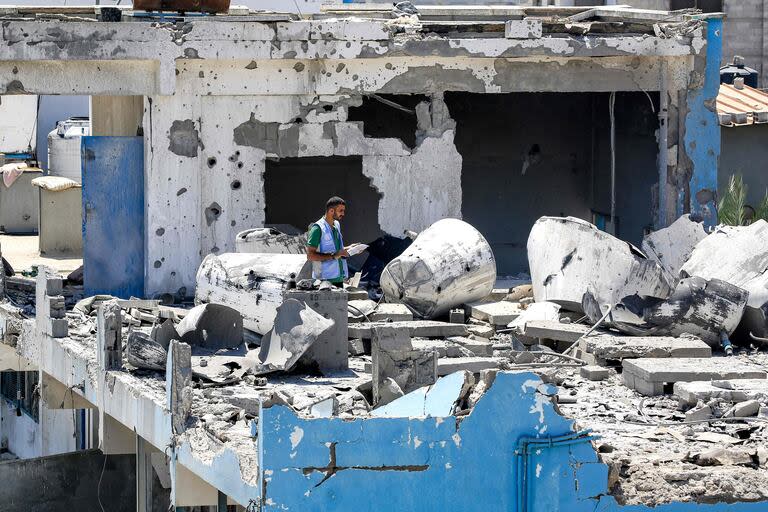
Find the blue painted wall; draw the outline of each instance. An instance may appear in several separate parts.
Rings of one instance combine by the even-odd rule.
[[[531,373],[501,373],[470,414],[457,424],[456,418],[390,418],[360,420],[324,419],[302,420],[286,407],[276,406],[263,410],[259,427],[265,511],[382,511],[397,510],[440,511],[635,512],[645,511],[664,512],[749,512],[768,510],[768,504],[703,505],[675,503],[654,508],[639,506],[620,507],[607,493],[608,471],[585,436],[574,435],[573,423],[557,414],[549,397],[556,391]],[[522,471],[521,440],[527,437],[533,440],[564,437],[557,446],[529,445],[527,471]]]
[[[686,151],[693,165],[693,171],[690,183],[690,211],[701,214],[706,225],[712,226],[717,224],[717,213],[716,209],[718,164],[720,153],[720,129],[715,108],[715,103],[719,88],[719,71],[722,49],[722,20],[718,18],[707,19],[706,36],[707,34],[706,65],[703,74],[703,88],[689,89],[687,99],[688,113],[685,120],[685,133],[684,142]],[[685,212],[685,195],[682,190],[678,199],[678,217]]]

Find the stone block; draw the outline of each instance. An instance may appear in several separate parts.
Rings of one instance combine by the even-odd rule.
[[[673,357],[682,358],[706,358],[711,357],[711,347],[696,337],[683,337],[679,338],[662,336],[653,337],[633,336],[617,336],[605,334],[598,334],[580,339],[579,347],[582,352],[591,354],[600,364],[604,364],[608,361],[618,361],[634,358],[669,358]]]
[[[348,368],[348,348],[347,341],[349,337],[356,338],[362,338],[362,336],[348,336],[347,293],[339,290],[308,291],[298,290],[289,290],[284,293],[284,299],[292,298],[305,303],[313,310],[324,317],[334,321],[334,325],[324,333],[309,347],[304,357],[316,362],[321,370],[344,370]]]
[[[478,373],[483,370],[498,369],[501,367],[501,361],[493,358],[477,357],[463,357],[459,358],[445,358],[437,360],[437,368],[438,376],[444,376],[459,371],[467,371],[471,373]]]
[[[725,417],[749,417],[756,416],[759,412],[761,404],[756,400],[748,400],[737,404],[724,414]]]
[[[369,316],[370,320],[375,322],[380,321],[413,321],[413,313],[404,304],[392,303],[380,303],[373,312]]]
[[[468,333],[467,325],[425,320],[413,320],[415,321],[393,322],[363,322],[348,326],[348,337],[353,338],[371,339],[374,327],[384,325],[396,328],[402,327],[407,328],[411,337],[438,337],[463,336]]]
[[[757,400],[764,403],[768,403],[768,379],[731,379],[727,380],[681,382],[674,383],[674,394],[682,404],[694,405],[699,401],[707,402],[714,399],[718,399],[729,402],[741,402],[749,400]]]
[[[449,317],[448,319],[450,323],[464,324],[465,320],[465,311],[462,309],[453,309],[449,311]]]
[[[502,300],[497,302],[476,303],[469,303],[466,307],[471,317],[498,326],[505,326],[517,318],[524,311],[521,307],[520,304]]]
[[[695,408],[690,410],[685,413],[685,421],[700,421],[709,419],[713,417],[713,412],[712,408],[708,405],[703,405],[705,406]]]
[[[583,336],[589,330],[589,326],[572,323],[566,324],[554,321],[542,320],[534,320],[526,323],[524,333],[527,337],[549,339],[573,343]]]
[[[493,355],[493,344],[485,339],[476,339],[458,336],[459,337],[449,337],[448,340],[467,349],[477,356],[485,357],[489,357]]]
[[[606,368],[599,366],[588,365],[580,367],[580,375],[585,378],[592,381],[602,381],[610,376],[610,370]]]

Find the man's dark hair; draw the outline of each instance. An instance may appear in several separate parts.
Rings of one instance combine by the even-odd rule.
[[[337,196],[336,196],[329,198],[326,204],[326,211],[329,209],[334,208],[337,206],[341,205],[345,205],[346,203],[343,199]]]

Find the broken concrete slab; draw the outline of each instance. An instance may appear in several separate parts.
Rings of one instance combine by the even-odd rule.
[[[495,326],[505,326],[514,320],[524,312],[524,308],[518,303],[502,301],[496,302],[482,302],[466,303],[466,309],[471,317],[488,323]]]
[[[706,402],[717,399],[729,402],[741,402],[749,400],[757,400],[764,403],[768,403],[768,379],[761,378],[757,379],[738,379],[703,381],[679,382],[675,383],[673,392],[682,404],[694,405],[700,401]]]
[[[590,327],[586,325],[573,323],[561,323],[555,320],[533,320],[525,323],[524,336],[543,339],[550,339],[558,341],[563,341],[572,343],[576,341],[589,331]],[[603,331],[594,331],[598,333]]]
[[[559,317],[560,305],[550,302],[537,302],[527,306],[518,317],[509,323],[507,327],[514,329],[516,332],[521,334],[525,332],[525,327],[528,322],[535,321],[559,321]]]
[[[219,384],[238,382],[243,378],[245,374],[254,368],[257,363],[253,357],[248,357],[248,349],[244,345],[235,349],[225,349],[214,351],[196,348],[193,349],[191,362],[193,375],[199,379]]]
[[[680,270],[689,258],[696,245],[707,236],[703,223],[691,220],[690,214],[684,214],[667,227],[653,232],[645,236],[642,243],[642,248],[646,255],[657,262],[663,268],[672,283],[680,277]]]
[[[434,318],[461,304],[481,300],[492,291],[496,278],[496,263],[490,246],[486,240],[474,227],[460,220],[448,218],[438,221],[422,232],[405,252],[388,263],[381,275],[380,284],[387,299],[394,302],[399,301],[406,304],[419,315],[425,318]]]
[[[468,333],[468,327],[464,324],[453,324],[444,322],[424,320],[415,320],[403,322],[366,322],[348,325],[348,334],[349,338],[353,338],[372,339],[373,328],[381,325],[390,326],[396,328],[407,328],[410,337],[438,337],[463,336]]]
[[[190,345],[214,350],[235,347],[241,344],[243,340],[243,317],[237,310],[222,304],[207,303],[197,306],[191,309],[181,322],[175,327],[181,341]]]
[[[153,326],[150,337],[165,349],[169,346],[170,340],[175,339],[180,339],[174,323],[171,319],[166,319],[166,320]]]
[[[407,394],[395,400],[388,404],[373,410],[371,414],[376,417],[386,417],[390,418],[403,417],[446,417],[452,414],[457,403],[465,397],[474,383],[474,379],[469,372],[458,371],[439,379],[431,386],[422,387]]]
[[[367,298],[363,300],[348,300],[348,322],[355,322],[372,321],[370,316],[376,307],[376,302]]]
[[[755,400],[748,400],[746,401],[737,403],[730,409],[723,414],[723,417],[749,417],[756,416],[758,413],[761,405],[759,401]]]
[[[702,421],[710,419],[714,416],[714,411],[710,405],[702,405],[702,406],[690,410],[685,413],[685,420],[689,422],[696,421]]]
[[[615,336],[607,334],[599,334],[581,338],[579,345],[580,357],[585,357],[596,364],[603,365],[634,358],[707,358],[712,356],[711,347],[698,338],[692,336],[678,337],[667,337]]]
[[[302,362],[315,365],[322,371],[339,371],[348,369],[348,309],[347,294],[343,290],[333,288],[325,290],[286,290],[284,294],[285,300],[295,300],[304,303],[314,311],[323,317],[331,320],[333,324],[329,330],[322,332],[310,346],[303,358]]]
[[[419,350],[427,350],[436,351],[439,358],[450,357],[464,357],[476,355],[469,350],[459,345],[446,340],[434,339],[415,338],[411,340],[414,349]]]
[[[599,366],[591,365],[587,365],[579,368],[580,375],[585,378],[592,381],[600,381],[604,380],[610,376],[610,370],[606,368]]]
[[[454,343],[470,351],[476,356],[485,357],[489,357],[493,355],[493,343],[490,342],[483,339],[476,339],[460,336],[446,338],[449,342]]]
[[[384,398],[391,396],[391,387],[386,384],[388,378],[394,380],[402,391],[406,393],[423,386],[433,384],[437,378],[437,353],[433,351],[423,351],[410,349],[410,338],[405,342],[402,329],[389,329],[381,326],[376,328],[376,334],[372,339],[372,364],[371,368],[372,382],[373,404],[377,404]]]
[[[648,258],[637,248],[602,231],[592,224],[574,217],[542,217],[534,224],[528,239],[527,246],[534,296],[537,302],[548,301],[554,302],[574,311],[581,311],[582,297],[590,290],[600,303],[616,304],[624,297],[634,295],[664,298],[671,293],[670,285],[658,263]]]
[[[484,370],[499,369],[503,367],[502,359],[479,357],[461,357],[459,358],[447,358],[439,359],[437,363],[437,368],[438,376],[442,376],[461,371],[467,371],[471,373],[478,373]]]
[[[752,452],[739,448],[730,447],[726,448],[722,447],[715,447],[708,450],[692,453],[685,458],[686,461],[700,466],[704,466],[753,465]]]
[[[492,326],[485,324],[470,324],[465,326],[466,330],[466,334],[469,334],[483,338],[489,339],[495,334],[496,330]]]
[[[743,314],[747,301],[748,295],[746,291],[727,282],[717,279],[706,280],[698,277],[680,279],[671,296],[666,299],[648,297],[642,298],[636,295],[623,298],[619,303],[615,304],[608,319],[611,326],[625,333],[637,336],[678,336],[684,334],[691,334],[699,337],[713,347],[721,344],[722,334],[730,335],[736,328]],[[593,323],[598,321],[607,311],[607,305],[599,303],[588,291],[583,298],[583,309]]]
[[[626,385],[642,394],[650,396],[662,394],[664,390],[664,384],[669,384],[684,381],[688,382],[705,380],[750,378],[765,379],[768,375],[765,370],[756,365],[733,358],[723,357],[710,358],[626,359],[622,362],[623,370],[622,376]]]
[[[307,306],[294,299],[288,299],[278,307],[273,329],[264,336],[258,356],[260,367],[253,371],[257,374],[288,370],[294,366],[299,359],[318,338],[333,327],[333,320],[327,319]]]
[[[134,331],[129,334],[125,349],[125,355],[127,362],[139,369],[160,370],[164,370],[167,358],[167,349],[155,341],[149,336],[139,331]]]
[[[413,314],[411,311],[406,305],[397,303],[380,303],[369,316],[371,321],[391,321],[395,322],[404,321],[413,321]]]

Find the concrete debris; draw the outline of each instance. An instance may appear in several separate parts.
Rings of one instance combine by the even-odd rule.
[[[230,306],[241,313],[244,327],[264,336],[272,327],[277,308],[283,301],[283,294],[291,282],[297,282],[311,277],[311,267],[305,255],[297,254],[253,254],[225,253],[218,255],[208,255],[201,264],[196,275],[195,300],[200,303],[216,303]]]
[[[482,338],[478,339],[460,336],[446,338],[448,341],[464,348],[471,352],[473,355],[481,357],[489,357],[493,355],[493,344],[490,342]]]
[[[193,376],[204,381],[220,384],[225,384],[239,381],[257,365],[254,357],[248,357],[248,349],[244,346],[234,349],[225,349],[214,351],[193,348],[191,361]]]
[[[497,302],[481,302],[467,303],[466,309],[471,317],[488,323],[495,326],[506,326],[517,318],[524,312],[524,308],[518,303],[506,301],[499,301]]]
[[[405,395],[404,393],[396,381],[391,378],[386,378],[378,384],[376,395],[378,399],[377,405],[381,406],[385,405]]]
[[[604,380],[610,376],[610,370],[600,366],[588,365],[580,367],[580,375],[588,380],[593,381],[599,381]]]
[[[387,383],[387,379],[393,379],[405,394],[422,386],[433,384],[437,378],[437,352],[429,350],[418,350],[413,348],[408,332],[405,328],[382,325],[374,328],[371,351],[372,355],[372,383],[373,405],[379,404],[382,399],[391,396],[392,390]]]
[[[273,329],[264,336],[258,358],[260,365],[253,372],[259,374],[289,370],[297,363],[299,359],[320,336],[332,328],[334,324],[333,320],[327,319],[307,306],[294,299],[288,299],[278,307]]]
[[[768,254],[764,249],[768,243],[768,222],[761,219],[748,226],[721,226],[697,244],[687,262],[682,266],[681,274],[687,276],[697,276],[706,279],[719,279],[748,291],[747,309],[742,320],[740,337],[746,342],[750,341],[749,332],[764,338],[768,332],[766,321],[766,312],[768,308]]]
[[[708,405],[703,405],[690,410],[685,413],[685,420],[688,422],[693,422],[704,421],[714,417],[712,406]]]
[[[530,284],[526,284],[524,285],[520,285],[513,288],[510,291],[504,299],[505,300],[513,302],[518,302],[526,298],[533,298],[533,286]]]
[[[598,334],[582,338],[579,342],[577,355],[589,363],[607,366],[616,366],[626,359],[649,358],[706,358],[711,357],[712,353],[711,347],[697,337],[688,335],[676,338],[661,336],[654,337],[646,336],[617,336],[609,334]]]
[[[97,340],[99,367],[102,371],[115,370],[119,370],[122,366],[122,347],[121,324],[121,309],[116,300],[112,299],[101,305],[98,310],[97,321]]]
[[[506,326],[521,334],[525,332],[526,323],[533,321],[559,321],[559,316],[560,306],[552,302],[537,302],[530,305],[523,310],[520,315]]]
[[[125,356],[128,363],[135,367],[140,369],[159,370],[165,370],[167,355],[167,349],[155,341],[149,336],[139,331],[134,331],[129,334],[125,349]]]
[[[574,311],[582,311],[582,298],[589,290],[600,304],[615,304],[625,297],[633,295],[666,298],[670,293],[670,285],[658,263],[646,257],[639,249],[604,232],[588,222],[575,218],[542,217],[534,225],[528,238],[527,249],[535,302],[550,301]]]
[[[222,304],[208,303],[194,307],[179,323],[176,328],[180,341],[195,347],[199,347],[214,350],[235,347],[241,344],[243,340],[243,318],[237,310]]]
[[[571,323],[567,324],[551,320],[533,320],[525,323],[525,327],[522,333],[529,337],[562,341],[572,343],[577,341],[588,332],[589,326]]]
[[[369,316],[371,321],[377,322],[380,321],[391,321],[395,322],[408,321],[413,321],[413,314],[409,308],[404,304],[392,303],[380,303]]]
[[[723,417],[748,417],[757,416],[761,405],[759,401],[755,400],[748,400],[736,404],[730,409],[723,414]]]
[[[284,301],[295,300],[306,305],[316,313],[332,322],[331,328],[319,334],[315,340],[308,349],[302,359],[303,364],[315,366],[322,372],[330,372],[348,369],[348,305],[346,293],[338,288],[331,287],[327,289],[318,291],[288,290],[284,293]]]
[[[191,347],[187,344],[173,339],[169,346],[166,368],[166,387],[167,407],[171,414],[172,430],[174,434],[182,434],[186,429],[187,421],[191,412],[193,399],[192,386]]]
[[[246,230],[240,232],[236,235],[235,242],[236,252],[240,253],[263,254],[306,254],[306,234],[295,234],[297,235],[286,234],[275,228],[266,227]]]
[[[691,454],[684,460],[700,466],[710,466],[717,465],[721,466],[738,465],[753,465],[753,460],[751,452],[743,449],[731,447],[726,448],[722,447],[715,447],[708,450]]]
[[[437,361],[437,370],[438,376],[443,376],[460,371],[466,371],[472,373],[478,373],[484,370],[497,369],[501,369],[505,366],[504,361],[499,358],[475,357],[461,357],[459,358],[442,358]]]
[[[753,400],[768,404],[768,379],[760,378],[758,379],[738,379],[703,381],[679,382],[675,383],[673,393],[679,399],[681,404],[688,405],[694,405],[700,401],[722,400],[728,402],[741,402]]]
[[[743,314],[747,301],[748,295],[746,291],[727,282],[716,279],[707,280],[697,277],[690,277],[679,281],[673,293],[667,299],[648,297],[642,298],[636,295],[625,297],[612,309],[609,319],[609,324],[624,333],[639,336],[678,336],[684,334],[691,334],[699,337],[710,345],[720,347],[723,334],[730,335],[736,328]],[[607,310],[607,306],[602,306],[591,293],[587,292],[584,297],[583,309],[593,323],[597,322]]]
[[[429,320],[447,312],[458,305],[483,299],[492,291],[496,278],[496,263],[490,246],[483,236],[472,226],[457,219],[442,219],[423,231],[406,251],[387,264],[380,278],[380,284],[386,298],[392,302],[401,302],[407,305],[417,314]]]
[[[439,337],[464,336],[468,334],[469,330],[468,326],[464,324],[455,324],[437,321],[419,320],[399,322],[366,322],[348,325],[348,337],[355,338],[371,339],[372,337],[374,328],[382,325],[388,325],[397,328],[403,327],[408,329],[410,337]]]
[[[622,376],[626,385],[642,394],[651,396],[662,394],[664,390],[664,385],[684,381],[695,381],[719,379],[735,379],[746,378],[765,379],[768,375],[765,370],[756,365],[729,358],[685,358],[651,359],[641,358],[639,359],[624,359],[623,364],[623,371]]]
[[[685,214],[667,227],[653,232],[645,236],[642,243],[642,249],[647,256],[657,262],[664,270],[671,283],[679,278],[681,268],[690,257],[696,245],[707,236],[703,223],[691,220],[690,214]]]
[[[179,336],[174,323],[171,319],[167,319],[164,321],[154,325],[150,334],[151,338],[166,350],[169,345],[170,341],[174,339],[178,340]]]

